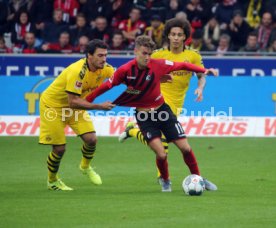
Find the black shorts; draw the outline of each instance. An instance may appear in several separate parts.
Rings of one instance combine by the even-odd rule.
[[[165,103],[158,108],[158,109],[153,112],[137,111],[136,109],[135,116],[140,129],[143,134],[146,141],[148,142],[155,138],[161,138],[162,133],[164,134],[168,142],[169,142],[182,138],[186,138],[186,135],[181,125],[178,121],[176,116],[174,115],[169,106]]]

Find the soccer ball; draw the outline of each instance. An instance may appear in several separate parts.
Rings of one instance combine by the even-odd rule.
[[[194,174],[187,176],[183,181],[182,183],[182,187],[185,193],[186,194],[192,196],[198,196],[202,194],[204,190],[205,186],[204,182],[202,177]]]

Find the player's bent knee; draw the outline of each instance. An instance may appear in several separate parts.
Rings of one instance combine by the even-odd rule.
[[[165,153],[157,154],[156,157],[159,161],[160,160],[165,160],[167,158],[167,154],[164,152]]]
[[[58,155],[61,156],[65,153],[65,145],[59,145],[57,146],[53,146],[53,152]]]
[[[189,146],[185,146],[181,148],[180,149],[183,154],[190,153],[191,149],[191,147]]]
[[[97,143],[97,138],[95,137],[90,137],[92,138],[88,138],[85,140],[85,144],[89,146],[95,146]]]

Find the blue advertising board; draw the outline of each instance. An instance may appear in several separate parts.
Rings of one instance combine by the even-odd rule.
[[[204,92],[204,101],[199,103],[195,101],[194,91],[197,86],[197,79],[193,76],[186,98],[184,107],[187,108],[186,116],[205,114],[208,116],[216,115],[220,112],[224,112],[229,115],[238,116],[276,116],[276,77],[220,77],[216,78],[212,77],[207,77],[207,85]],[[54,77],[29,77],[16,76],[12,77],[0,77],[0,83],[2,86],[2,97],[0,100],[0,115],[39,115],[38,109],[39,97],[42,91],[53,81]],[[120,86],[112,89],[95,100],[95,102],[100,102],[108,100],[114,101],[126,87]],[[129,110],[129,108],[117,107],[113,110],[116,113]]]
[[[56,76],[67,66],[73,62],[85,56],[82,55],[35,55],[0,55],[0,75],[3,76]],[[203,57],[204,63],[206,67],[218,68],[220,76],[276,76],[276,57],[236,57]],[[118,67],[130,60],[134,56],[109,56],[108,62],[115,67]]]

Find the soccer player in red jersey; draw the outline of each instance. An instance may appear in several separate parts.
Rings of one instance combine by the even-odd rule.
[[[112,78],[104,83],[93,92],[86,97],[87,101],[92,102],[95,98],[111,88],[120,84],[126,84],[127,88],[125,92],[120,95],[113,103],[122,106],[136,107],[135,117],[140,128],[149,146],[155,153],[157,166],[160,171],[163,180],[162,187],[162,192],[171,192],[171,183],[169,177],[168,165],[167,160],[167,155],[161,141],[161,135],[164,134],[168,142],[172,142],[178,147],[182,154],[184,159],[187,160],[187,153],[189,153],[189,164],[194,169],[198,169],[197,163],[192,151],[187,145],[185,132],[170,108],[165,102],[160,89],[160,82],[163,76],[173,71],[182,70],[187,70],[209,74],[217,75],[217,71],[196,66],[192,64],[184,62],[174,62],[162,59],[151,59],[151,55],[155,45],[149,36],[138,36],[135,41],[135,47],[134,52],[136,57],[132,60],[117,69]]]

